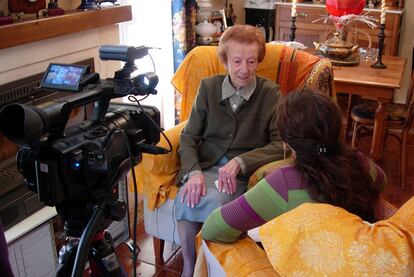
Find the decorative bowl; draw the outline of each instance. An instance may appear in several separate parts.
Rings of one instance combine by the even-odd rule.
[[[209,37],[217,31],[217,27],[213,24],[206,21],[203,22],[198,24],[197,24],[195,28],[197,34],[201,36],[202,37]]]
[[[344,59],[356,52],[358,45],[353,45],[353,44],[343,40],[339,37],[339,33],[335,33],[333,37],[329,39],[324,43],[322,43],[314,42],[315,47],[318,52],[323,55],[328,56],[332,56],[336,58],[343,59]]]

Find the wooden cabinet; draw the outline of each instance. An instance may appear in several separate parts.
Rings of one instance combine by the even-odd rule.
[[[327,15],[325,6],[308,4],[298,4],[297,9],[295,40],[304,44],[308,47],[313,48],[313,41],[323,42],[336,31],[332,22],[323,23],[323,20],[315,21]],[[390,8],[386,16],[384,50],[384,55],[397,55],[402,11],[394,8]],[[362,47],[367,47],[371,41],[371,47],[377,48],[378,43],[378,29],[371,29],[365,24],[356,22],[347,26],[349,31],[347,40],[351,41]],[[289,41],[289,36],[291,21],[291,3],[276,3],[276,15],[275,26],[276,40]],[[380,19],[380,11],[377,9],[369,9],[371,16]]]
[[[334,30],[333,26],[320,22],[312,23],[313,21],[322,17],[325,13],[324,9],[317,7],[312,7],[309,6],[305,7],[298,7],[297,10],[296,24],[295,40],[304,44],[309,47],[313,47],[313,41],[324,41],[328,34]],[[289,41],[289,37],[291,21],[291,5],[276,5],[276,17],[275,28],[276,40],[285,41]]]

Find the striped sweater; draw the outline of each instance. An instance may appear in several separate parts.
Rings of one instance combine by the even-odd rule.
[[[303,203],[314,202],[306,189],[306,184],[292,164],[278,169],[260,181],[251,189],[243,195],[221,207],[213,211],[206,220],[202,228],[202,237],[206,240],[225,242],[233,242],[238,239],[242,233],[259,226],[286,212],[291,210]],[[373,179],[375,184],[383,188],[386,182],[386,178],[384,172],[372,160],[365,158],[361,158],[363,168],[369,172]]]

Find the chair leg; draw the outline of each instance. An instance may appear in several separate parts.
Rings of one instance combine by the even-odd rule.
[[[157,263],[164,263],[163,257],[164,245],[165,241],[155,237],[153,237],[153,242],[154,252],[155,258]]]
[[[357,129],[358,124],[355,120],[352,124],[353,129],[352,134],[351,146],[352,148],[356,148],[357,141],[358,137],[358,127]]]
[[[405,129],[407,130],[403,130],[402,135],[401,148],[401,152],[400,169],[401,167],[400,174],[400,186],[402,190],[404,189],[406,181],[406,172],[407,162],[406,158],[407,152],[406,150],[407,146],[408,133],[409,129]]]

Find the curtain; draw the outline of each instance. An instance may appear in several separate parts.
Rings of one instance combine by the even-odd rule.
[[[173,44],[174,73],[178,67],[181,63],[186,55],[195,45],[195,28],[196,22],[197,4],[195,0],[172,0],[172,22]],[[179,93],[175,92],[175,121],[177,125],[179,122],[181,97]]]

